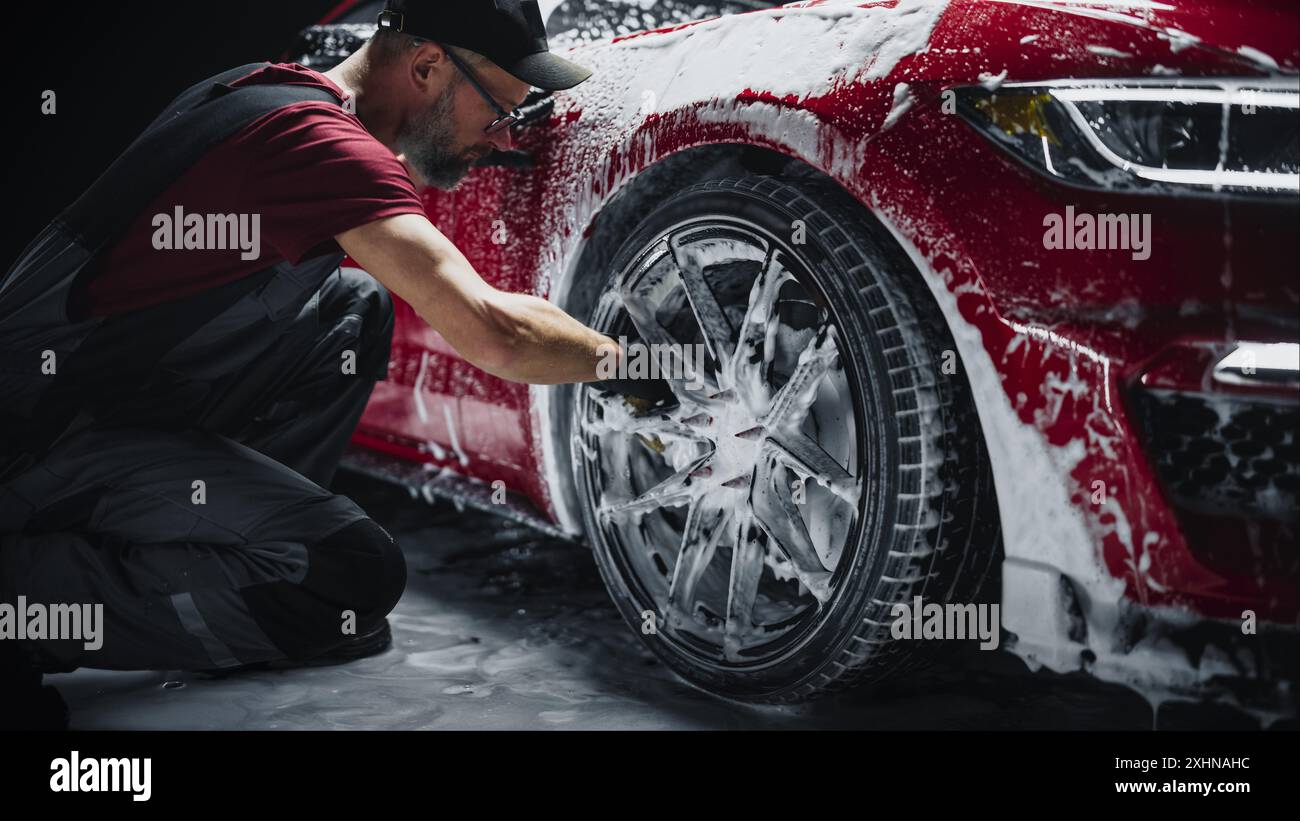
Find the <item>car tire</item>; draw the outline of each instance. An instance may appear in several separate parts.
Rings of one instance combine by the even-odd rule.
[[[624,619],[656,655],[691,684],[718,696],[757,703],[796,703],[855,684],[891,678],[929,656],[930,642],[895,639],[890,632],[897,603],[977,603],[1000,551],[998,516],[989,464],[971,395],[945,320],[906,255],[873,217],[838,188],[818,180],[753,175],[696,184],[670,197],[632,229],[615,257],[610,281],[589,322],[610,335],[640,334],[647,316],[685,346],[691,333],[670,309],[698,304],[686,280],[705,281],[726,321],[695,319],[702,339],[706,323],[720,329],[709,359],[721,399],[701,397],[711,411],[690,417],[717,428],[727,418],[738,390],[721,391],[723,384],[749,384],[760,396],[785,396],[823,334],[833,337],[836,351],[809,402],[808,416],[827,413],[763,442],[748,489],[703,491],[697,482],[694,500],[623,516],[636,503],[674,466],[655,464],[657,445],[682,463],[699,454],[735,473],[753,450],[733,457],[728,432],[709,432],[702,441],[625,434],[609,426],[643,424],[636,410],[624,421],[613,398],[589,387],[574,392],[571,465],[587,533],[606,586]],[[648,263],[667,272],[676,267],[684,297],[670,294],[653,310],[628,307],[643,299],[633,279]],[[777,439],[812,437],[845,471],[800,472],[812,461],[785,458],[793,451]],[[822,516],[805,504],[782,523],[773,511],[791,511],[778,470],[794,489],[816,494]],[[749,273],[758,284],[764,268],[784,270],[771,295],[752,283],[743,312],[733,303]],[[644,418],[678,431],[681,411],[648,410]],[[679,525],[696,564],[714,541],[703,571],[670,542]],[[768,335],[757,343],[759,301],[770,300]],[[693,517],[696,504],[719,524],[708,532]],[[755,401],[762,427],[778,417]],[[804,351],[801,359],[779,349],[783,340]],[[700,601],[682,599],[683,575]],[[610,503],[619,484],[630,501]],[[759,618],[760,605],[774,615],[771,625]],[[658,279],[646,292],[670,292]],[[814,531],[825,536],[826,545],[814,544]],[[788,382],[779,383],[782,359]]]

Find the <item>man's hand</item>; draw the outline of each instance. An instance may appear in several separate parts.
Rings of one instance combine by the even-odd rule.
[[[383,219],[338,235],[337,240],[345,252],[392,292],[404,300],[468,362],[505,380],[534,384],[561,384],[599,380],[598,366],[604,357],[613,368],[622,354],[617,342],[582,325],[553,304],[534,296],[501,292],[484,281],[460,251],[422,215],[402,215]]]

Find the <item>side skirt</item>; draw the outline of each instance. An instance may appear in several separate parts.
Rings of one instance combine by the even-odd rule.
[[[406,488],[414,499],[419,499],[431,504],[438,499],[450,501],[459,508],[470,508],[529,527],[548,537],[578,544],[571,535],[566,533],[549,520],[526,498],[508,490],[504,502],[494,502],[494,495],[500,498],[500,494],[484,483],[426,465],[411,462],[351,445],[340,463],[340,468]]]

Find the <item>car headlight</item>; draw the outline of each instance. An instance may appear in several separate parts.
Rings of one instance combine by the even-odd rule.
[[[1300,193],[1300,77],[1283,79],[1185,82],[1151,81],[1091,82],[1073,81],[1039,84],[1009,84],[992,91],[980,86],[957,89],[958,109],[969,122],[1019,159],[1038,170],[1067,183],[1096,189],[1190,193],[1238,192],[1251,193]]]

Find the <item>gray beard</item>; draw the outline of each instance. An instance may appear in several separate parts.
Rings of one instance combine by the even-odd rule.
[[[472,163],[461,154],[453,153],[450,147],[454,138],[452,125],[454,104],[453,93],[455,89],[453,85],[448,87],[430,108],[404,125],[397,136],[396,145],[407,161],[428,184],[444,190],[454,189],[470,171]]]

